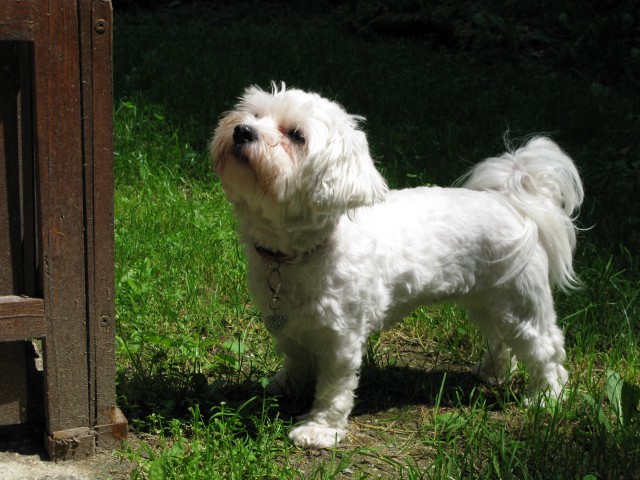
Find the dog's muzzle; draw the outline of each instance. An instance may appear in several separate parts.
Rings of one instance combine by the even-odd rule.
[[[238,147],[244,146],[250,143],[252,143],[258,140],[258,134],[257,130],[253,127],[245,124],[241,124],[234,127],[233,140],[234,144]]]

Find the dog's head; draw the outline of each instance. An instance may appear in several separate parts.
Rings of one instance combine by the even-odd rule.
[[[246,90],[235,108],[223,116],[215,132],[210,150],[216,172],[230,201],[249,208],[251,212],[260,211],[300,218],[316,214],[328,215],[343,213],[352,209],[372,204],[384,198],[387,188],[385,181],[376,169],[370,156],[366,136],[357,126],[361,118],[347,113],[337,104],[315,94],[295,89],[278,88],[274,85],[270,93],[253,86]]]

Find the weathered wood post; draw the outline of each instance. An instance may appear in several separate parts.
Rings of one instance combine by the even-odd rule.
[[[93,454],[97,444],[107,447],[126,436],[127,422],[115,404],[115,374],[113,224],[112,26],[112,10],[109,0],[3,0],[0,4],[0,382],[9,386],[0,392],[0,424],[19,424],[28,420],[28,406],[34,393],[26,380],[33,363],[30,339],[42,338],[46,446],[52,458],[68,458]]]

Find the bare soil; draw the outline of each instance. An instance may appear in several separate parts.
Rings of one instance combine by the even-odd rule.
[[[5,480],[121,480],[128,479],[131,467],[113,452],[98,450],[96,455],[81,459],[57,462],[49,460],[45,450],[42,433],[36,429],[28,426],[13,426],[0,428],[0,479]]]

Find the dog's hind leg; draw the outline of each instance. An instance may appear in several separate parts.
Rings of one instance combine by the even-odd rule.
[[[529,374],[528,397],[527,402],[537,402],[543,394],[555,399],[561,397],[563,388],[568,380],[568,374],[563,365],[566,358],[564,343],[564,335],[561,329],[557,326],[551,290],[548,285],[538,284],[538,288],[530,288],[524,289],[519,302],[516,295],[510,296],[511,308],[503,317],[503,321],[500,327],[503,341],[518,359],[524,363]]]
[[[564,336],[562,330],[554,323],[546,322],[538,327],[537,331],[528,338],[517,338],[512,340],[513,349],[524,363],[529,373],[528,398],[525,403],[535,403],[539,401],[544,401],[544,395],[554,399],[561,399],[563,387],[568,383],[568,372],[563,366],[566,356],[564,345]]]

